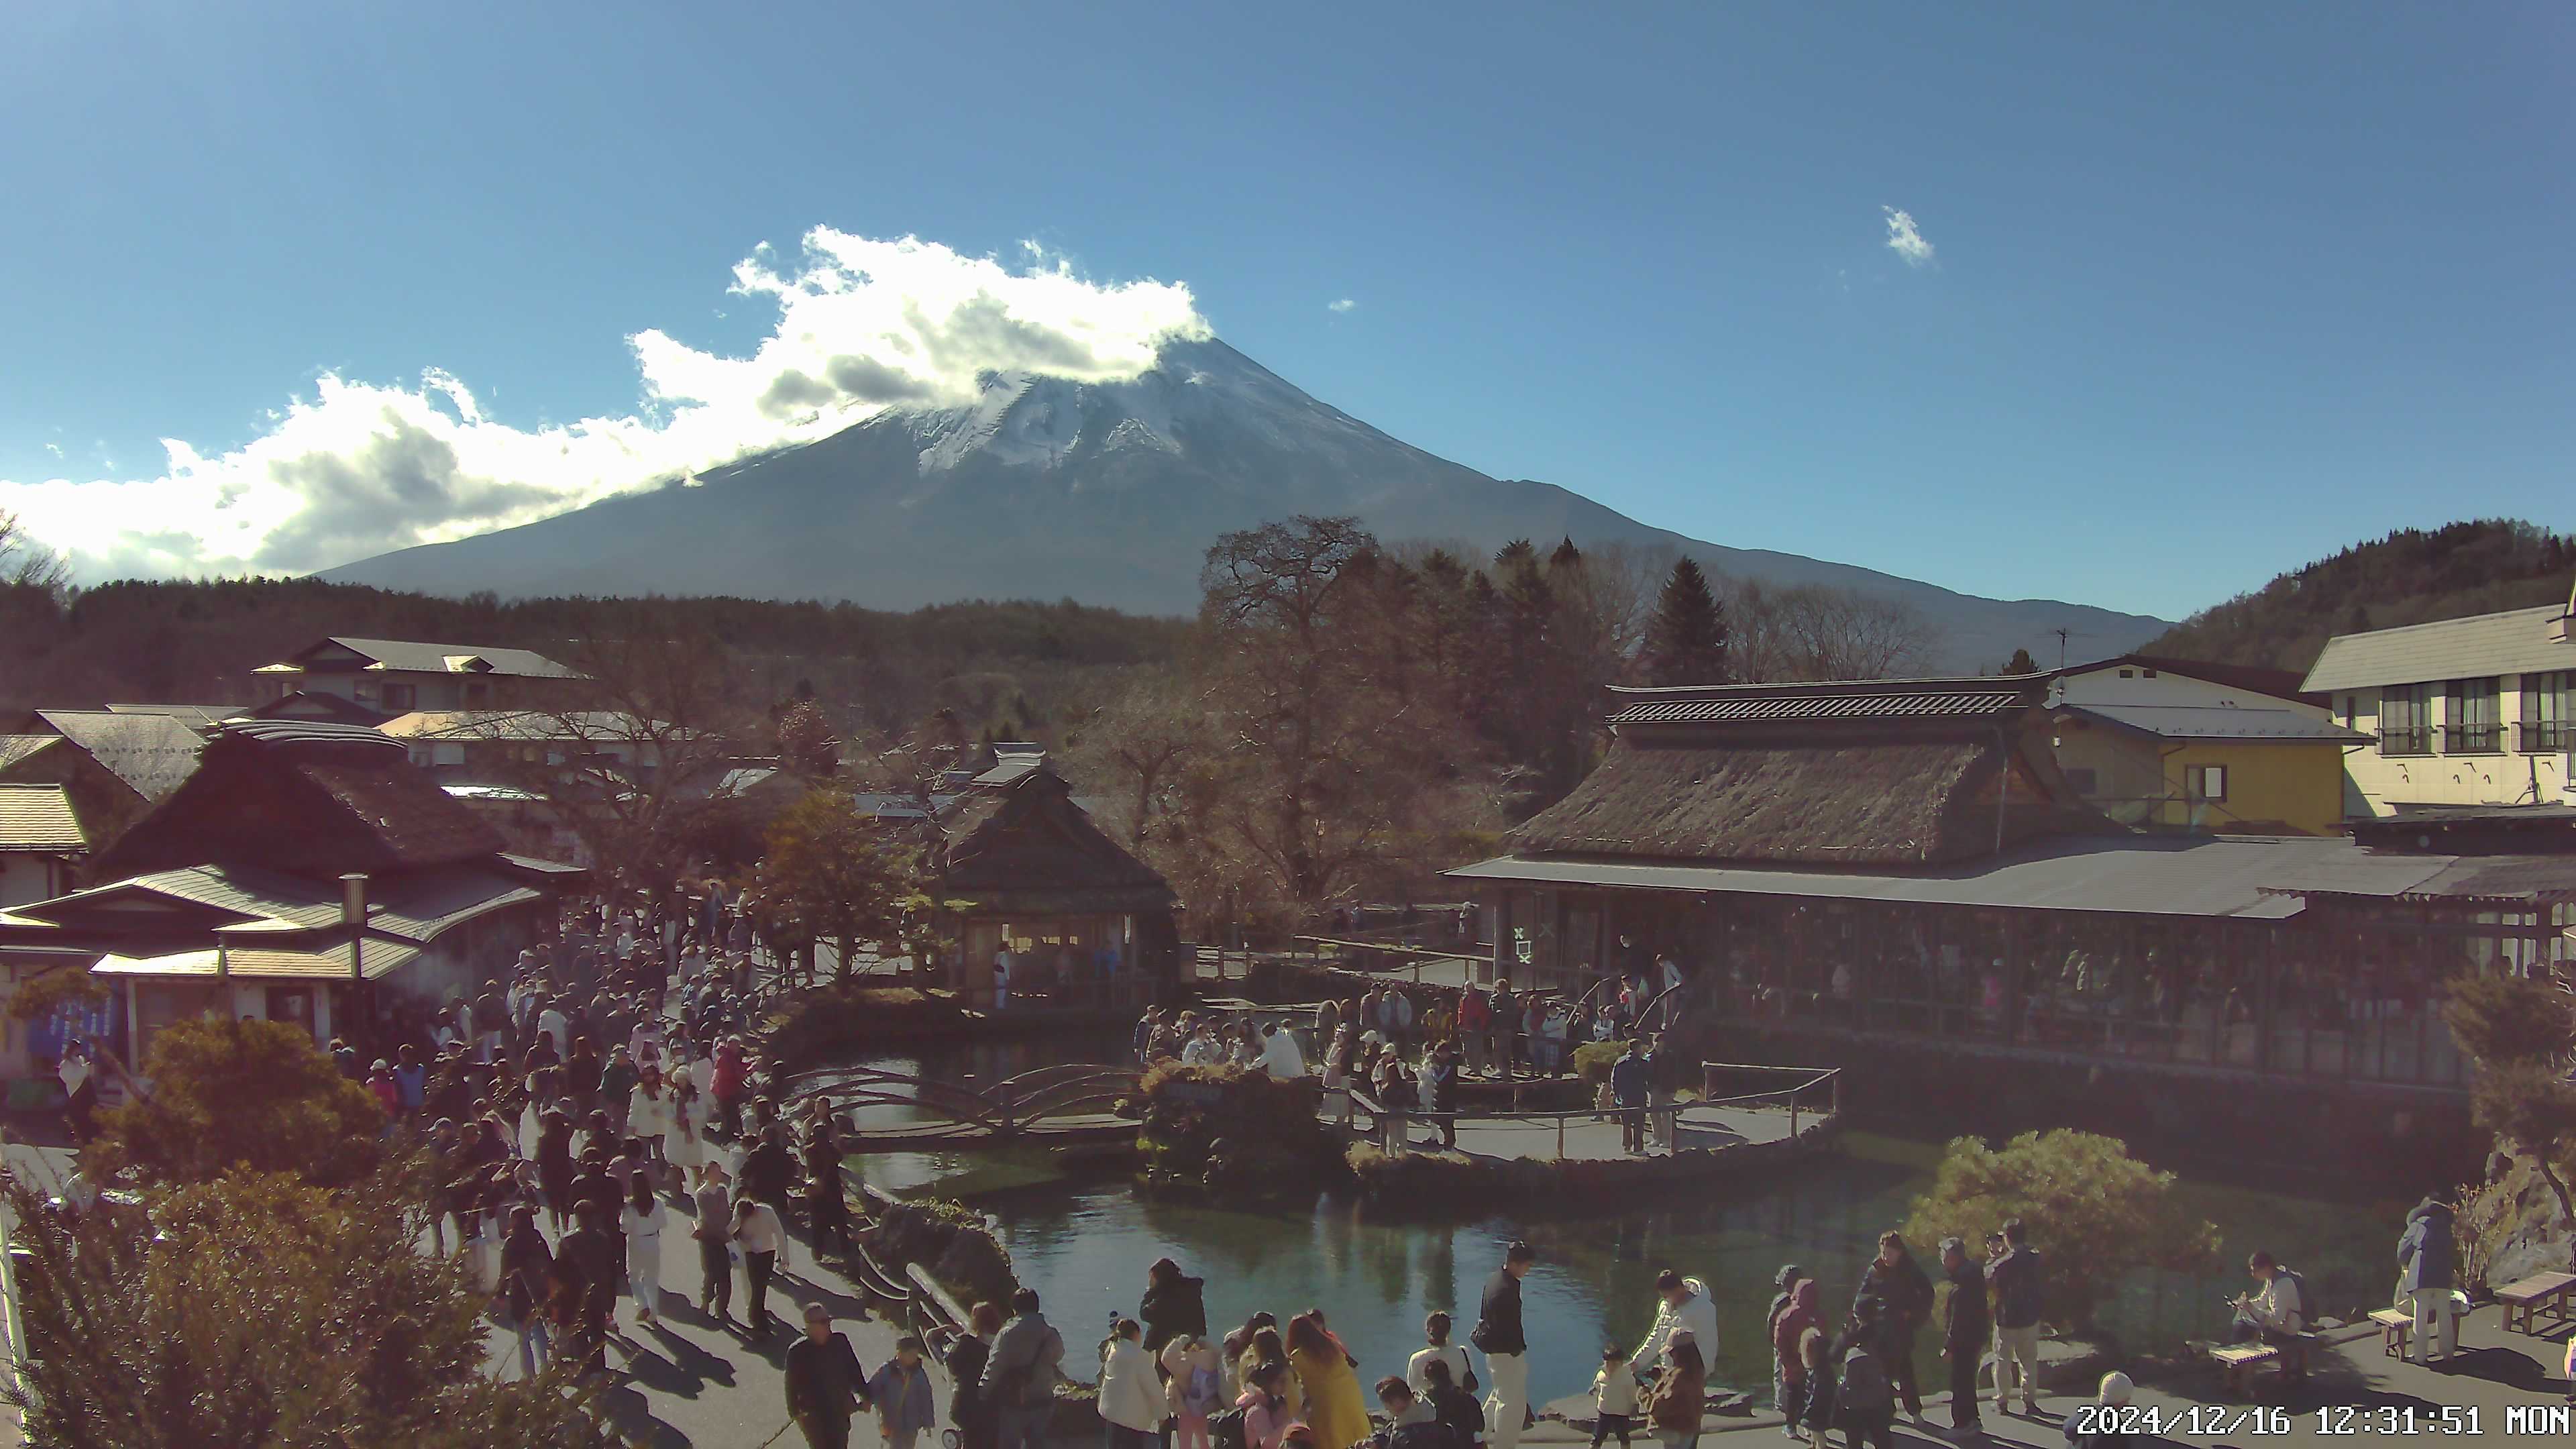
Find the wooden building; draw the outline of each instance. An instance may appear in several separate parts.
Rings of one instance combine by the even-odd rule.
[[[193,775],[92,865],[90,888],[0,914],[0,960],[39,971],[77,962],[117,989],[119,1047],[144,1048],[157,1028],[185,1016],[210,1012],[297,1021],[323,1040],[335,1034],[361,1039],[395,1013],[420,1011],[505,971],[520,951],[552,930],[554,889],[579,871],[505,854],[501,836],[409,763],[403,746],[369,729],[239,719],[221,725]]]
[[[2576,906],[2576,832],[2516,838],[2509,853],[2477,853],[2463,841],[2147,834],[2123,829],[2080,802],[2053,762],[2045,677],[1618,691],[1611,755],[1574,793],[1511,833],[1512,853],[1449,873],[1479,889],[1498,945],[1489,970],[1521,983],[1580,989],[1627,957],[1667,952],[1689,972],[1696,1019],[1741,1049],[1910,1071],[1909,1082],[2080,1082],[2127,1068],[2168,1081],[2267,1078],[2382,1090],[2397,1104],[2461,1104],[2468,1067],[2437,1016],[2441,982],[2459,971],[2533,971],[2567,959]],[[2133,1078],[2114,1110],[2145,1109]],[[2053,1085],[2038,1113],[2071,1100]]]
[[[947,914],[956,948],[949,955],[950,984],[973,1001],[990,1002],[996,956],[1009,952],[1018,993],[1098,994],[1075,990],[1095,984],[1169,979],[1176,968],[1175,894],[1159,874],[1104,833],[1073,799],[1067,781],[1042,762],[990,772],[991,782],[974,784],[923,819],[936,881],[932,892]]]

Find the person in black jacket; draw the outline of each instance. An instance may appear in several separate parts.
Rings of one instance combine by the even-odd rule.
[[[1981,1429],[1977,1376],[1991,1327],[1983,1268],[1967,1254],[1963,1241],[1953,1236],[1940,1244],[1940,1260],[1950,1289],[1941,1308],[1942,1357],[1948,1370],[1954,1432],[1962,1438]]]
[[[969,1313],[969,1329],[949,1348],[944,1364],[953,1384],[949,1418],[959,1432],[961,1449],[994,1449],[998,1438],[994,1407],[981,1395],[981,1382],[989,1359],[992,1341],[1004,1324],[1000,1307],[988,1301],[976,1303]]]
[[[1487,1426],[1490,1449],[1515,1449],[1527,1415],[1527,1344],[1522,1319],[1521,1280],[1535,1264],[1536,1252],[1527,1242],[1514,1241],[1506,1250],[1504,1263],[1486,1284],[1471,1342],[1486,1355],[1493,1378],[1494,1412]]]
[[[851,1423],[856,1412],[869,1406],[868,1379],[847,1336],[834,1330],[829,1309],[816,1302],[803,1309],[805,1333],[787,1348],[784,1363],[786,1408],[812,1449],[848,1449]]]
[[[1173,1337],[1204,1337],[1208,1331],[1203,1296],[1203,1279],[1184,1275],[1175,1261],[1167,1257],[1158,1260],[1149,1267],[1149,1284],[1140,1302],[1138,1316],[1144,1328],[1144,1346],[1148,1353],[1157,1355]]]
[[[1878,1325],[1880,1343],[1886,1359],[1887,1372],[1909,1416],[1921,1427],[1923,1422],[1920,1392],[1912,1359],[1917,1330],[1929,1319],[1933,1303],[1932,1285],[1897,1232],[1882,1233],[1877,1257],[1870,1263],[1855,1295],[1855,1311],[1861,1299],[1876,1300],[1882,1310]]]

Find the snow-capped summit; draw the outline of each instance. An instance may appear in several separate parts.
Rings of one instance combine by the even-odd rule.
[[[1850,566],[1700,543],[1641,523],[1551,484],[1496,479],[1415,448],[1305,393],[1218,339],[1169,342],[1152,368],[1127,382],[1085,383],[1030,373],[994,374],[967,405],[882,412],[835,434],[514,529],[379,556],[327,572],[329,578],[437,593],[730,595],[848,600],[902,609],[968,598],[1064,598],[1157,614],[1193,611],[1204,552],[1220,533],[1298,514],[1357,516],[1386,539],[1432,538],[1489,550],[1515,538],[1661,546],[1688,553],[1720,573],[1780,583],[1823,582],[1895,595],[1917,606],[1941,629],[1948,664],[1986,665],[2058,626],[2081,628],[2106,651],[2130,648],[2162,631],[2163,621],[2046,601],[1990,601]]]

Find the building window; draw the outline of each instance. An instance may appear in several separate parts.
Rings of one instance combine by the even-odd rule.
[[[2523,675],[2522,720],[2518,730],[2518,749],[2530,753],[2576,750],[2576,670]]]
[[[2194,765],[2185,767],[2184,776],[2187,796],[2194,801],[2223,802],[2227,799],[2227,767],[2222,765]]]
[[[2079,796],[2090,797],[2096,793],[2098,788],[2097,771],[2092,768],[2070,768],[2063,771],[2070,788]]]
[[[2500,749],[2500,680],[2495,677],[2451,681],[2448,692],[2448,720],[2445,732],[2446,753],[2491,753]]]
[[[2386,756],[2431,754],[2430,685],[2412,684],[2387,686],[2381,692],[2378,718],[2380,750]]]
[[[381,687],[382,707],[390,711],[409,711],[415,708],[416,686],[406,683],[385,682]]]
[[[2126,679],[2135,677],[2135,671],[2129,668],[2122,668],[2118,670],[2118,678]]]

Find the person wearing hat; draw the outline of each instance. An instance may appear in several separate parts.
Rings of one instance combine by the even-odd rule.
[[[2114,1411],[2125,1409],[2132,1403],[2133,1381],[2125,1374],[2114,1370],[2101,1379],[2092,1414],[2079,1410],[2068,1415],[2064,1422],[2064,1433],[2070,1449],[2125,1449],[2130,1440],[2120,1423],[2124,1416]]]
[[[787,1408],[811,1449],[847,1449],[853,1416],[870,1405],[866,1375],[847,1336],[833,1329],[831,1311],[822,1303],[811,1303],[803,1311],[804,1334],[788,1348],[785,1357],[785,1392]]]

